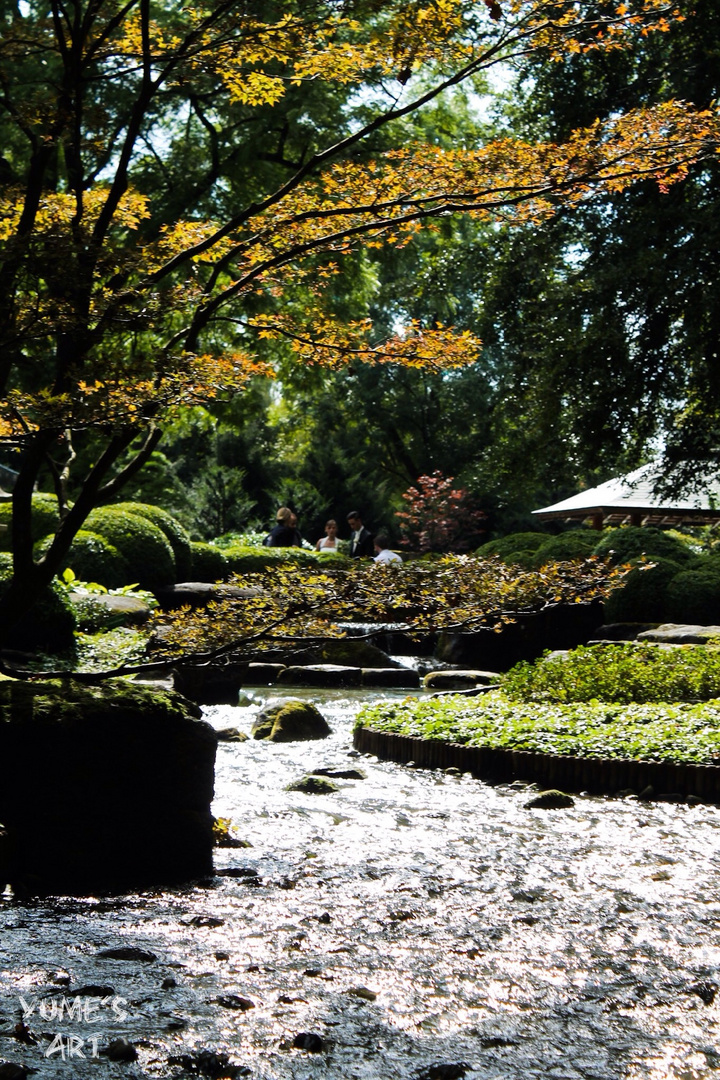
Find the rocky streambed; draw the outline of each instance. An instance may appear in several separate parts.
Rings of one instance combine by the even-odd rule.
[[[386,1080],[532,1077],[598,1080],[701,1080],[719,1075],[720,809],[713,807],[582,797],[563,810],[530,809],[525,785],[491,786],[460,774],[410,769],[358,755],[352,748],[352,718],[369,691],[291,691],[317,703],[334,731],[328,739],[310,743],[222,742],[218,748],[214,811],[248,847],[217,849],[214,875],[185,888],[120,896],[19,901],[6,894],[0,907],[3,960],[0,973],[0,1059],[8,1064],[0,1076],[75,1077],[142,1077],[245,1076],[283,1080]],[[204,714],[213,726],[249,732],[264,692],[244,707],[208,707]],[[337,788],[321,795],[286,788],[316,770]]]

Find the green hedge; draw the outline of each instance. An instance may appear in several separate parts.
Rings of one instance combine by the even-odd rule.
[[[224,552],[208,543],[192,541],[191,546],[191,566],[190,570],[191,580],[211,583],[227,579],[229,572],[229,564]]]
[[[593,554],[598,542],[598,531],[589,529],[575,529],[554,536],[546,540],[536,551],[532,560],[532,568],[539,568],[552,561],[565,561],[577,559],[584,559]]]
[[[504,561],[514,561],[509,557],[517,554],[524,555],[536,552],[549,538],[549,534],[542,532],[520,532],[490,541],[480,546],[475,552],[478,557],[487,558],[497,555]]]
[[[47,535],[56,531],[59,519],[57,500],[54,495],[47,493],[35,493],[32,497],[31,526],[33,544]],[[0,502],[0,551],[10,552],[12,548],[12,502],[8,500]]]
[[[44,594],[13,629],[12,642],[14,648],[27,651],[41,650],[52,653],[64,650],[73,644],[73,638],[76,624],[75,615],[66,590],[59,582],[53,581]],[[12,557],[3,552],[0,556],[0,598],[4,595],[9,587],[12,576]]]
[[[678,539],[655,527],[625,526],[608,530],[597,544],[593,552],[602,557],[609,557],[613,563],[629,562],[638,558],[643,554],[654,560],[658,558],[669,559],[682,566],[695,558],[692,552]]]
[[[86,530],[97,533],[117,549],[128,564],[130,579],[122,584],[139,584],[143,589],[153,590],[174,583],[176,579],[175,561],[171,545],[163,532],[147,518],[131,513],[119,506],[108,506],[93,510],[86,520]]]
[[[667,584],[665,603],[666,619],[673,622],[704,624],[720,624],[720,570],[710,566],[705,569],[701,567],[680,572]]]
[[[655,565],[649,569],[634,568],[624,579],[623,587],[612,592],[604,603],[605,620],[610,623],[623,622],[662,622],[666,620],[666,593],[669,583],[683,569],[679,563],[669,559],[653,557]]]
[[[230,573],[245,574],[261,572],[268,567],[282,563],[289,563],[293,565],[317,565],[320,560],[316,552],[297,547],[281,547],[277,548],[234,545],[222,548]],[[340,557],[334,555],[327,558],[339,561]]]
[[[518,701],[557,703],[599,701],[621,703],[696,702],[720,697],[720,650],[702,645],[668,649],[653,643],[615,642],[579,647],[565,655],[546,654],[537,661],[519,663],[501,677],[501,687],[506,696]]]
[[[147,519],[160,529],[167,539],[172,549],[175,561],[176,581],[187,581],[192,568],[192,558],[190,536],[182,525],[170,513],[155,505],[135,502],[125,502],[116,505],[115,509],[120,509]]]
[[[60,569],[60,575],[67,568],[72,569],[78,581],[101,584],[109,589],[118,588],[128,584],[132,584],[130,567],[120,551],[103,536],[86,529],[78,530],[69,551]],[[35,545],[35,557],[41,557],[49,547],[53,537],[48,535]]]

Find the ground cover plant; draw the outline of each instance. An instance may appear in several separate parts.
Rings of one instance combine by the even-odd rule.
[[[381,731],[474,746],[590,757],[609,757],[708,764],[720,761],[720,650],[705,646],[688,646],[671,649],[651,644],[611,643],[577,649],[565,655],[547,654],[536,662],[518,664],[502,677],[501,689],[476,698],[448,696],[428,700],[408,699],[400,704],[385,702],[361,710],[355,724]]]
[[[668,648],[649,643],[619,642],[577,648],[567,655],[548,654],[534,663],[519,663],[502,677],[502,688],[506,696],[516,701],[531,701],[552,703],[601,701],[619,703],[698,702],[720,697],[720,649],[703,645]]]
[[[716,764],[720,759],[720,700],[702,703],[614,704],[597,701],[557,705],[514,701],[498,690],[476,698],[450,696],[426,700],[409,698],[400,703],[386,701],[362,709],[356,719],[356,727],[366,727],[378,731],[471,746],[578,756],[709,764]]]

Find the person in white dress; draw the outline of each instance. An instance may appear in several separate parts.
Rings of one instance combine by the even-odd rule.
[[[338,528],[337,522],[333,519],[326,521],[325,530],[326,535],[318,540],[315,546],[317,551],[324,552],[338,552],[338,540],[337,536]]]

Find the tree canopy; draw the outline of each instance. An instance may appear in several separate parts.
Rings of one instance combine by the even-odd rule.
[[[665,0],[637,0],[600,6],[559,0],[442,0],[378,3],[373,0],[226,0],[189,6],[144,0],[19,0],[4,6],[0,47],[0,129],[4,151],[0,172],[0,438],[19,451],[13,502],[14,584],[4,598],[5,629],[56,571],[92,506],[111,499],[153,453],[172,410],[239,392],[253,374],[271,371],[269,345],[282,340],[300,363],[333,368],[349,361],[435,369],[464,365],[477,357],[480,344],[473,332],[414,320],[378,337],[370,319],[345,318],[333,306],[332,281],[357,249],[410,244],[420,228],[454,214],[521,225],[547,221],[562,207],[582,204],[592,190],[615,194],[638,180],[671,187],[697,162],[716,154],[719,124],[713,112],[666,100],[587,120],[561,138],[492,137],[477,146],[386,139],[386,134],[462,83],[477,80],[494,67],[537,54],[556,62],[625,50],[651,32],[666,31],[679,12]],[[31,494],[40,476],[49,474],[62,510],[57,535],[41,557],[33,558],[30,519]],[[86,468],[68,500],[68,482],[79,462]]]

